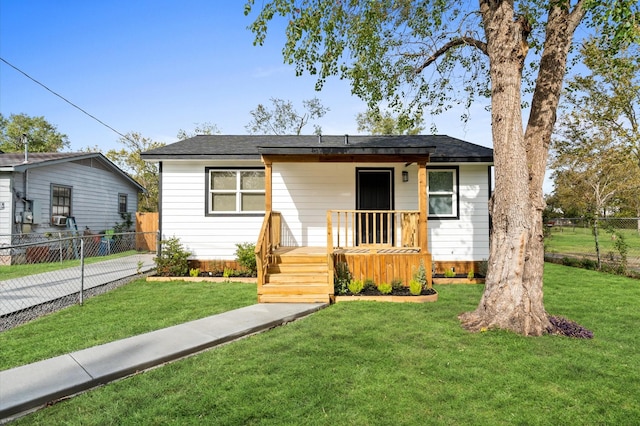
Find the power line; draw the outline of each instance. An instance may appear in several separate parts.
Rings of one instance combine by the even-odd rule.
[[[8,65],[34,82],[72,106],[80,111],[125,139],[130,140],[130,138],[120,132],[88,112],[51,89],[45,85],[29,75],[0,56],[0,60]]]

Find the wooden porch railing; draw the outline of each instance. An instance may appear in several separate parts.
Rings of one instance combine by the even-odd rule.
[[[345,249],[357,247],[368,247],[374,250],[391,247],[420,249],[419,229],[418,225],[419,211],[401,210],[385,210],[381,211],[369,210],[328,210],[327,215],[327,250],[337,249]]]
[[[272,251],[280,246],[281,230],[281,214],[278,212],[268,211],[265,215],[255,250],[257,273],[257,284],[260,288],[264,283],[269,265],[272,260]]]

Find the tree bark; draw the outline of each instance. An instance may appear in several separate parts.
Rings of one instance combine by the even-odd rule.
[[[507,329],[523,335],[542,335],[550,326],[543,302],[543,280],[544,250],[542,213],[545,207],[542,189],[550,142],[562,86],[568,52],[575,29],[584,15],[580,0],[572,13],[563,2],[550,7],[544,49],[526,133],[523,132],[520,99],[522,69],[526,55],[528,29],[525,20],[517,19],[510,3],[481,0],[480,4],[487,40],[492,89],[492,124],[495,165],[495,190],[490,208],[492,213],[493,229],[485,291],[476,310],[459,315],[462,325],[472,331],[494,328]]]
[[[525,136],[529,174],[529,191],[532,225],[527,248],[527,260],[523,277],[523,286],[529,294],[532,301],[532,315],[527,334],[540,335],[550,326],[543,304],[544,236],[543,212],[546,206],[542,190],[551,139],[556,119],[556,113],[562,89],[562,84],[566,68],[568,54],[575,30],[584,16],[583,1],[579,1],[572,11],[558,4],[550,9],[546,29],[545,42]]]
[[[493,222],[488,270],[484,293],[476,310],[460,315],[461,325],[472,331],[493,328],[507,329],[522,334],[530,334],[531,317],[539,315],[539,310],[544,308],[535,305],[523,283],[528,242],[531,231],[531,213],[526,148],[522,123],[521,102],[522,69],[528,48],[526,38],[528,31],[524,22],[515,18],[515,12],[510,2],[481,1],[481,11],[487,39],[487,52],[489,57],[492,94],[492,133],[494,146],[495,188],[490,208]]]

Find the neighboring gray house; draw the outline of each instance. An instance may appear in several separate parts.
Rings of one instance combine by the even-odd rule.
[[[74,217],[79,231],[89,228],[95,233],[113,228],[116,223],[122,222],[121,213],[130,213],[134,218],[138,203],[138,195],[144,188],[100,153],[30,153],[26,156],[21,153],[4,153],[0,152],[0,244],[10,244],[16,241],[16,236],[25,234],[55,232],[66,229],[66,217]]]

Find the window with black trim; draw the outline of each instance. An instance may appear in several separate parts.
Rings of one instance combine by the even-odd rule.
[[[428,171],[428,185],[427,189],[428,195],[428,215],[432,217],[445,218],[456,218],[458,215],[458,169],[432,169]]]
[[[127,203],[128,199],[128,195],[120,193],[119,195],[118,193],[118,213],[126,213],[128,208]]]
[[[57,215],[69,217],[71,216],[71,202],[72,188],[67,186],[57,185],[51,184],[51,212],[52,216],[57,216]]]
[[[207,168],[207,214],[264,212],[265,208],[265,174],[264,169],[221,169]]]

